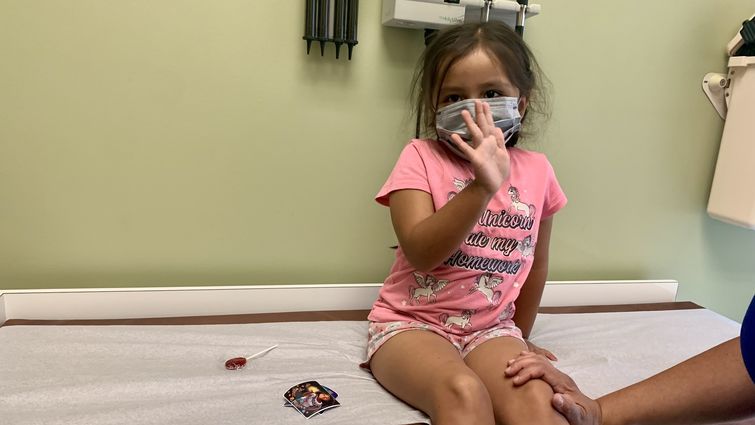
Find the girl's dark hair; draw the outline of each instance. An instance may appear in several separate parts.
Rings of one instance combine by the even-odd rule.
[[[532,53],[520,36],[505,24],[498,22],[464,24],[448,28],[435,34],[419,60],[412,86],[412,96],[415,100],[414,113],[423,119],[420,126],[426,135],[435,135],[435,119],[440,88],[450,67],[457,61],[478,49],[482,49],[503,66],[511,83],[518,88],[520,97],[526,97],[528,101],[526,116],[535,114],[547,117],[549,113],[546,96],[543,86],[544,77]],[[507,146],[515,146],[519,137],[518,132],[508,141]],[[525,117],[523,117],[523,133],[527,133],[528,126],[524,125]]]

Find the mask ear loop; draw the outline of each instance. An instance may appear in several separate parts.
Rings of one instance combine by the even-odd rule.
[[[513,136],[517,133],[518,133],[521,128],[521,124],[519,123],[504,132],[503,131],[504,143],[507,146],[509,146],[509,142]]]
[[[516,145],[518,141],[519,137],[518,133],[520,132],[527,112],[526,108],[524,112],[525,113],[521,114],[520,123],[508,130],[504,135],[504,143],[506,147],[512,147]],[[519,96],[519,102],[522,103],[524,97]],[[507,138],[506,133],[510,133]],[[518,110],[519,105],[517,105]]]
[[[526,97],[520,96],[519,96],[518,100],[517,109],[520,109],[520,103],[521,105],[524,101],[525,102]],[[523,114],[522,112],[521,115],[521,116],[523,120],[525,113],[526,115],[526,104],[525,106]]]

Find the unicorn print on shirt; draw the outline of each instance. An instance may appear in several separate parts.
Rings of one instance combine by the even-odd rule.
[[[493,289],[503,282],[503,278],[499,276],[494,276],[490,273],[483,273],[475,281],[474,286],[470,290],[470,294],[477,292],[481,293],[487,300],[491,306],[497,305],[501,297],[501,292]]]
[[[449,201],[473,181],[473,179],[464,179],[464,180],[454,177],[453,179],[453,183],[456,189],[456,191],[451,191],[447,194],[447,198]]]
[[[526,258],[530,257],[534,255],[535,248],[535,244],[532,243],[532,236],[528,235],[521,241],[517,248],[521,253],[522,257]]]
[[[447,280],[436,280],[436,278],[428,274],[426,277],[417,272],[414,272],[415,280],[420,287],[409,287],[410,297],[409,304],[418,303],[419,305],[421,297],[426,297],[427,303],[432,303],[436,301],[438,292],[444,288],[450,282]]]
[[[508,194],[510,195],[512,201],[511,205],[514,211],[520,211],[524,213],[528,217],[533,217],[535,213],[535,206],[532,204],[528,204],[521,202],[519,190],[515,186],[510,186],[508,190]]]
[[[450,316],[444,313],[440,315],[440,320],[444,325],[445,327],[450,328],[456,326],[462,329],[466,328],[471,326],[471,318],[475,311],[473,310],[464,310],[461,316]]]

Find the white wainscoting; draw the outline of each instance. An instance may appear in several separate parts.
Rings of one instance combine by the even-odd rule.
[[[116,319],[219,315],[300,311],[315,311],[368,309],[376,299],[381,283],[360,284],[288,285],[107,288],[17,290],[0,290],[0,324],[12,319],[64,320],[81,319]],[[675,301],[678,284],[675,280],[638,280],[634,281],[551,281],[545,286],[541,306],[615,305],[622,304],[668,302]]]

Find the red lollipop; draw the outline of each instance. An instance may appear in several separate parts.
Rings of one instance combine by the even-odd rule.
[[[244,368],[249,360],[260,357],[277,347],[277,344],[250,356],[246,357],[237,357],[229,359],[225,363],[225,368],[228,370],[238,370]]]
[[[235,370],[243,368],[246,364],[248,360],[244,357],[237,357],[227,360],[225,363],[225,368],[229,370]]]

